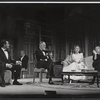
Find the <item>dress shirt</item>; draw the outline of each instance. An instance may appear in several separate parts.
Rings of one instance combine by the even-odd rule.
[[[44,56],[46,55],[44,51],[42,51]]]
[[[21,62],[22,60],[23,59],[25,55],[21,57]]]

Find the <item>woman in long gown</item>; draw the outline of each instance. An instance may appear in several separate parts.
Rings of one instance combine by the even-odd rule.
[[[77,44],[74,48],[74,53],[72,55],[72,63],[70,65],[66,66],[63,68],[63,72],[74,72],[72,71],[76,72],[74,71],[78,72],[81,72],[82,69],[86,69],[87,68],[84,63],[83,60],[83,53],[80,53],[80,48]],[[71,75],[70,78],[72,80],[85,80],[86,78],[86,76],[81,76]],[[63,77],[68,79],[68,75],[63,75],[65,76]]]

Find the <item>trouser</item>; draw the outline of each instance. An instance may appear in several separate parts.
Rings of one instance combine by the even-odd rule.
[[[94,69],[99,71],[100,73],[100,61],[94,61],[93,64]],[[92,82],[94,83],[96,76],[94,76]]]
[[[53,64],[52,60],[47,60],[49,61],[42,61],[37,63],[38,65],[37,69],[38,68],[44,68],[48,70],[48,73],[47,73],[50,78],[54,77],[53,76]]]
[[[0,83],[5,83],[4,77],[5,67],[4,66],[0,66],[0,72],[1,80],[2,82]]]
[[[48,70],[48,75],[52,78],[54,74],[53,69],[53,63],[50,63]]]
[[[100,71],[100,61],[94,61],[92,65],[93,65],[94,69]]]
[[[11,70],[12,72],[12,76],[13,74],[14,81],[17,81],[18,77],[19,79],[21,68],[22,67],[18,65],[14,65],[11,69],[9,68],[5,68],[4,66],[0,66],[0,74],[2,82],[0,83],[5,83],[4,76],[5,69],[6,70]]]
[[[13,77],[12,75],[13,79],[14,77],[14,81],[18,81],[16,80],[20,77],[21,67],[22,66],[16,65],[15,65],[10,69],[12,72]]]

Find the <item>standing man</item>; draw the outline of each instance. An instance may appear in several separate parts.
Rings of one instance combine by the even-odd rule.
[[[44,68],[48,70],[49,82],[47,83],[52,84],[53,84],[52,80],[53,74],[53,63],[49,55],[47,55],[49,54],[45,52],[47,52],[46,49],[46,43],[42,41],[41,41],[39,45],[39,48],[36,52],[37,66],[37,68]]]
[[[16,62],[11,60],[11,57],[8,50],[10,46],[9,42],[6,40],[2,40],[1,42],[0,55],[0,74],[2,81],[1,85],[0,83],[1,87],[5,87],[4,73],[5,70],[12,70],[10,71],[14,72],[14,79],[13,84],[16,85],[23,85],[17,81],[18,77],[20,73],[21,68],[14,63],[17,63],[17,60]]]

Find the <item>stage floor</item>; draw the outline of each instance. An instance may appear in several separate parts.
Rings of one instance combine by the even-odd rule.
[[[39,83],[39,79],[37,77],[35,83],[33,83],[33,79],[31,78],[27,78],[25,79],[19,79],[19,82],[23,83],[23,85],[9,85],[5,87],[0,87],[0,97],[17,97],[15,96],[20,97],[29,97],[31,98],[36,97],[38,98],[42,96],[45,97],[45,95],[47,95],[45,91],[49,91],[53,92],[51,93],[56,92],[56,96],[55,97],[57,96],[62,97],[87,97],[91,96],[92,97],[99,97],[100,95],[100,88],[97,87],[96,83],[93,85],[89,85],[89,83],[74,83],[68,84],[66,81],[62,86],[61,83],[61,79],[59,78],[55,78],[53,79],[54,83],[54,85],[49,85],[48,83],[48,79],[43,78],[45,79],[43,79],[43,83]],[[52,95],[51,96],[52,98]]]

